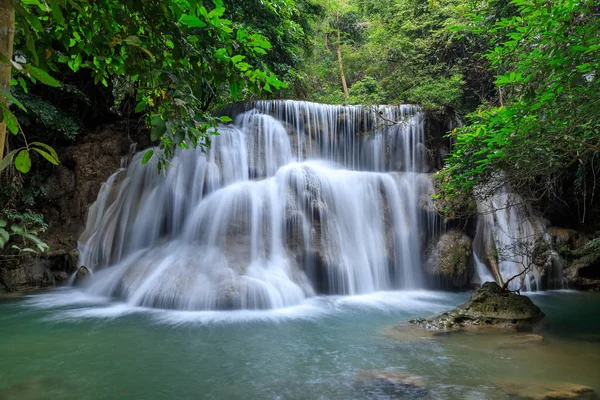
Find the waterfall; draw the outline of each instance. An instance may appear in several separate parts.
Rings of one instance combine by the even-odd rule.
[[[563,288],[562,271],[564,267],[561,259],[552,247],[552,243],[542,219],[535,215],[518,195],[511,193],[507,186],[502,186],[494,192],[491,197],[478,200],[477,205],[478,212],[477,231],[473,243],[477,280],[481,283],[490,280],[495,280],[502,283],[519,274],[525,273],[509,283],[509,290],[519,290],[534,291],[549,288]],[[492,268],[490,273],[483,259]]]
[[[156,160],[141,166],[142,153],[137,154],[128,166],[115,173],[101,188],[97,200],[90,209],[85,231],[78,240],[82,263],[95,272],[86,290],[91,294],[118,298],[134,306],[195,310],[276,308],[295,305],[316,294],[361,294],[384,290],[423,288],[424,284],[421,257],[437,221],[430,203],[433,186],[428,173],[423,116],[416,106],[380,106],[371,108],[327,105],[296,101],[258,101],[230,106],[223,111],[233,118],[233,124],[220,126],[210,149],[178,150],[164,175],[156,173]]]

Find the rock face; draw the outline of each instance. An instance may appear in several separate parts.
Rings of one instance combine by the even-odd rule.
[[[36,262],[26,258],[21,257],[5,262],[0,265],[0,292],[6,292],[50,286],[60,283],[77,270],[78,265],[77,238],[84,228],[86,216],[89,206],[95,201],[102,183],[122,166],[122,162],[130,155],[136,144],[138,150],[150,145],[147,133],[142,130],[129,132],[124,126],[108,125],[82,135],[74,144],[65,148],[56,148],[61,162],[59,166],[53,167],[45,184],[49,189],[47,203],[42,206],[40,210],[44,215],[49,226],[48,231],[40,237],[53,249],[48,253],[41,254]]]
[[[453,230],[444,234],[440,239],[435,248],[431,251],[426,263],[426,271],[430,276],[439,277],[443,288],[461,289],[468,286],[473,275],[473,267],[471,260],[472,249],[471,240],[462,231]]]
[[[440,330],[455,329],[467,326],[527,327],[544,317],[544,313],[528,297],[509,292],[503,292],[501,287],[496,282],[487,282],[471,296],[467,302],[456,308],[429,320],[419,318],[409,322],[426,329]]]
[[[122,166],[123,159],[131,154],[135,147],[139,150],[149,145],[147,134],[143,131],[129,133],[125,127],[117,125],[108,125],[100,128],[95,132],[89,132],[84,135],[73,145],[62,149],[58,149],[61,164],[54,168],[46,183],[50,189],[48,195],[49,200],[43,210],[49,224],[49,237],[45,239],[50,241],[54,240],[56,235],[64,237],[66,233],[70,233],[74,243],[83,226],[88,208],[96,199],[101,185],[115,172]]]
[[[570,229],[555,227],[550,227],[548,230],[554,244],[560,254],[566,261],[566,267],[564,271],[564,277],[568,287],[581,290],[587,290],[600,291],[600,254],[596,251],[592,250],[588,246],[594,235],[589,235]]]
[[[34,287],[43,287],[54,286],[56,281],[55,277],[50,268],[50,264],[47,260],[36,258],[17,258],[13,259],[4,259],[2,267],[0,269],[0,292],[14,292],[28,289]]]

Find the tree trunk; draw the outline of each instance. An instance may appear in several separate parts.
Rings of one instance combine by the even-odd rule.
[[[341,53],[341,40],[340,25],[339,12],[337,15],[337,43],[336,47],[339,65],[340,70],[341,78],[344,94],[346,98],[349,98],[349,94],[347,85],[344,73],[342,56]]]
[[[11,67],[10,60],[12,59],[13,51],[14,29],[15,31],[14,20],[15,15],[12,0],[0,0],[0,53],[10,61],[7,63],[0,61],[0,86],[10,91]],[[3,159],[6,139],[6,132],[7,128],[5,123],[0,123],[0,161]],[[0,96],[0,101],[5,102],[8,106],[8,99],[3,96]]]

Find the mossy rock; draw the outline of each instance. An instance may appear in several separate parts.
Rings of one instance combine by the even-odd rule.
[[[428,320],[420,318],[408,322],[426,329],[443,330],[458,329],[467,325],[476,326],[521,327],[531,326],[536,322],[544,317],[544,313],[528,297],[511,292],[505,292],[496,282],[487,282],[481,288],[474,292],[470,299],[462,305],[452,310],[443,313],[435,318]]]

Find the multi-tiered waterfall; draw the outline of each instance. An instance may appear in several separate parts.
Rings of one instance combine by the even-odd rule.
[[[105,183],[89,213],[86,230],[80,239],[81,262],[95,272],[87,290],[93,294],[117,297],[132,305],[195,310],[276,308],[295,305],[316,294],[361,294],[384,290],[426,287],[422,258],[439,233],[439,223],[431,203],[433,188],[427,165],[423,115],[416,106],[379,107],[369,108],[325,105],[293,101],[264,101],[233,106],[224,111],[234,117],[234,124],[219,127],[211,149],[205,152],[201,149],[178,151],[164,175],[157,174],[155,165],[141,165],[139,153],[127,168],[116,173]]]

